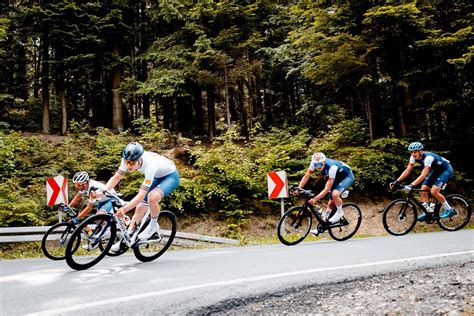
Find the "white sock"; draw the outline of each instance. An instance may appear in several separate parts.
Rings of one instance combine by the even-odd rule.
[[[342,204],[338,206],[337,207],[337,213],[342,213],[343,212],[342,209]]]
[[[448,203],[446,199],[445,202],[443,204],[444,209],[450,209],[451,207]]]
[[[150,220],[149,226],[153,228],[156,228],[158,224],[157,221],[158,217],[155,218],[151,217]]]

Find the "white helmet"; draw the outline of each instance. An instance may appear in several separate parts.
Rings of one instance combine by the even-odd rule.
[[[326,158],[326,156],[321,152],[317,152],[312,155],[312,162],[316,164],[325,162]]]
[[[79,172],[77,172],[73,177],[72,181],[74,182],[72,183],[83,183],[89,180],[89,176],[87,172],[83,171]]]

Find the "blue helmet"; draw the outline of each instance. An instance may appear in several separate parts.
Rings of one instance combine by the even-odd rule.
[[[139,159],[143,154],[144,153],[144,149],[142,145],[136,142],[132,142],[128,144],[127,144],[123,150],[122,155],[122,157],[126,160],[135,161]]]
[[[412,142],[408,147],[408,151],[413,151],[422,150],[424,147],[422,143],[418,142]]]

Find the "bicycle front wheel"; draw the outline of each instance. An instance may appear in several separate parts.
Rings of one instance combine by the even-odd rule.
[[[471,217],[472,211],[471,207],[467,199],[461,195],[457,194],[447,195],[446,199],[449,204],[454,210],[454,214],[446,218],[442,218],[438,217],[437,221],[439,225],[443,230],[450,231],[456,231],[461,229],[469,223]],[[442,213],[440,210],[440,216]]]
[[[52,260],[61,260],[65,259],[65,254],[66,246],[72,234],[76,227],[74,224],[67,222],[61,222],[63,223],[58,223],[49,228],[45,234],[42,239],[41,247],[43,252],[45,256]]]
[[[288,246],[295,245],[299,243],[306,238],[311,228],[312,224],[312,218],[310,212],[305,208],[301,206],[295,206],[297,207],[290,208],[283,216],[278,224],[277,233],[280,242]]]
[[[160,237],[156,233],[149,241],[139,241],[136,246],[133,247],[134,253],[137,259],[143,262],[153,261],[162,255],[171,245],[175,237],[177,229],[177,220],[175,215],[169,211],[160,211],[158,219],[158,223],[160,227]],[[150,218],[148,218],[140,228],[139,232],[141,232],[148,226]]]
[[[339,223],[335,224],[331,224],[328,231],[329,235],[335,240],[339,241],[343,241],[348,239],[352,237],[358,230],[361,224],[362,216],[361,212],[359,208],[356,204],[352,203],[347,203],[341,206],[344,214]]]
[[[408,233],[413,229],[416,224],[417,214],[416,208],[411,202],[407,202],[406,200],[401,198],[393,201],[385,208],[383,215],[383,224],[386,231],[391,234],[395,236],[399,236],[404,235]]]
[[[71,238],[66,247],[66,262],[72,269],[79,270],[85,270],[97,264],[109,251],[115,239],[117,228],[113,216],[106,214],[98,214],[88,218],[79,225],[72,234]]]

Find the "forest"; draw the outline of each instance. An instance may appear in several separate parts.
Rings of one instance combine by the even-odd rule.
[[[218,205],[222,211],[238,217],[257,208],[255,199],[265,199],[264,173],[279,168],[289,170],[291,180],[296,182],[307,167],[311,151],[322,150],[332,157],[347,161],[358,174],[357,189],[366,193],[381,192],[383,186],[405,167],[408,157],[406,146],[410,141],[421,141],[429,149],[452,161],[456,187],[472,193],[473,166],[469,148],[474,147],[473,102],[474,9],[470,1],[441,0],[399,1],[382,0],[362,1],[292,0],[98,0],[94,1],[10,0],[0,2],[0,225],[44,224],[48,217],[34,218],[30,213],[15,219],[15,203],[37,203],[45,177],[59,173],[69,176],[82,167],[105,182],[115,169],[121,146],[133,139],[141,140],[150,150],[173,150],[185,179],[173,202],[175,209],[204,209]],[[34,135],[68,135],[58,149]],[[53,163],[53,154],[66,157]]]

